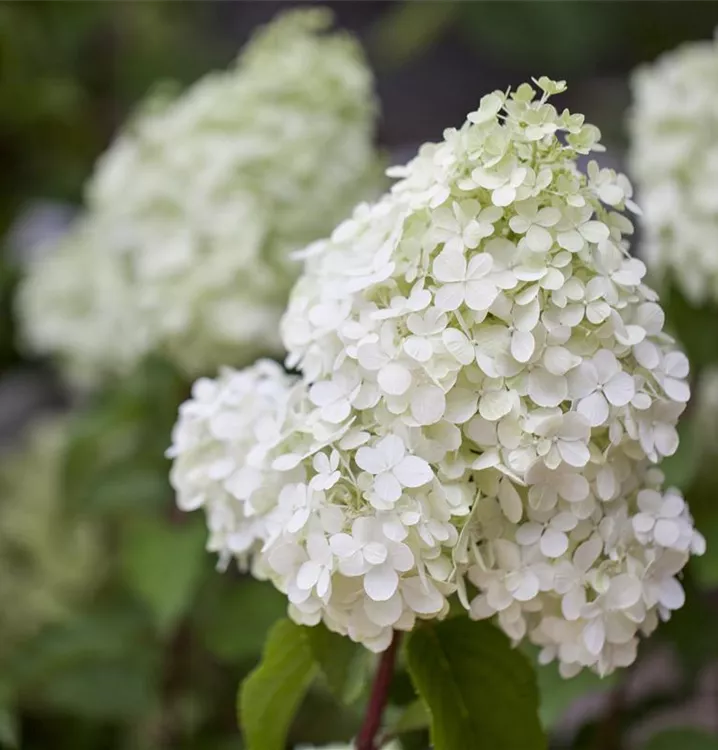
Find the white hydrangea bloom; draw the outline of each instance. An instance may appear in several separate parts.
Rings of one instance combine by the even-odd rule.
[[[686,360],[663,330],[663,313],[653,292],[642,283],[645,267],[626,252],[632,223],[620,212],[631,199],[626,178],[591,164],[587,176],[577,171],[577,156],[599,148],[597,129],[566,111],[559,115],[547,99],[565,86],[541,78],[539,99],[531,86],[487,95],[460,130],[447,129],[443,143],[425,145],[409,165],[391,171],[402,179],[377,204],[360,206],[329,238],[306,249],[306,270],[293,292],[282,327],[290,363],[303,374],[272,433],[281,437],[256,447],[275,503],[265,511],[262,544],[256,547],[255,574],[270,578],[289,597],[291,617],[303,624],[320,622],[377,651],[388,647],[393,629],[410,629],[418,618],[444,617],[454,591],[476,618],[493,617],[515,642],[525,638],[542,646],[544,660],[557,658],[565,675],[589,666],[604,674],[634,658],[638,632],[648,632],[683,601],[676,576],[691,554],[704,546],[677,491],[662,491],[660,471],[650,466],[677,449],[675,423],[689,396]]]
[[[444,608],[417,610],[401,588],[410,579],[423,596],[445,595],[453,583],[467,601],[461,570],[480,591],[470,604],[474,617],[494,616],[510,637],[542,644],[544,659],[558,658],[566,675],[588,665],[604,674],[633,658],[638,630],[648,631],[683,600],[675,574],[703,544],[679,495],[660,491],[660,475],[649,466],[678,447],[675,423],[688,398],[688,362],[662,330],[664,316],[654,293],[642,283],[645,267],[627,253],[632,224],[620,211],[633,205],[627,179],[590,162],[587,176],[577,170],[576,157],[599,149],[599,131],[568,111],[559,114],[547,99],[565,86],[542,79],[540,99],[527,84],[508,96],[498,91],[485,97],[462,128],[446,130],[444,142],[423,146],[414,162],[391,172],[402,179],[378,204],[361,206],[328,239],[307,249],[307,271],[295,287],[283,325],[284,345],[311,385],[308,396],[327,419],[363,430],[365,443],[345,460],[354,477],[355,508],[371,517],[329,539],[330,554],[322,553],[321,568],[364,575],[364,611],[347,625],[350,636],[366,641],[369,622],[400,627],[417,615],[440,615]],[[313,561],[306,532],[286,532]],[[293,604],[311,620],[318,604],[311,598]],[[325,621],[335,623],[334,594],[321,611]],[[342,503],[326,492],[315,505],[333,509]],[[293,570],[305,564],[298,555]]]
[[[24,343],[35,353],[54,353],[71,382],[86,386],[113,372],[128,370],[151,346],[151,332],[147,322],[132,306],[132,278],[115,253],[109,251],[109,244],[117,238],[113,223],[96,216],[85,215],[73,225],[29,271],[18,292],[18,318]],[[99,252],[98,248],[105,248],[109,252]]]
[[[181,406],[168,454],[174,461],[170,478],[177,491],[177,506],[186,511],[204,508],[210,533],[208,549],[218,552],[224,560],[233,555],[244,562],[266,536],[264,514],[273,507],[284,478],[274,474],[263,474],[264,448],[278,439],[282,417],[290,402],[293,380],[273,361],[263,360],[243,371],[225,369],[215,381],[203,377],[193,385],[192,398]]]
[[[290,253],[327,232],[378,184],[377,162],[372,143],[376,108],[372,92],[372,77],[356,41],[341,33],[325,34],[332,16],[320,8],[287,13],[258,33],[230,70],[209,74],[176,99],[157,96],[136,115],[99,162],[87,190],[88,213],[102,218],[104,236],[94,236],[94,254],[103,257],[87,269],[69,248],[65,254],[66,282],[60,289],[50,281],[30,281],[21,314],[27,309],[26,337],[36,350],[85,359],[92,348],[97,371],[121,370],[146,353],[160,350],[188,374],[204,374],[224,363],[245,364],[257,356],[281,352],[277,326],[300,266]],[[105,334],[118,319],[129,330],[141,319],[142,335],[132,348],[133,358],[117,355],[116,347],[125,345],[120,336]],[[122,295],[106,296],[97,290],[85,291],[95,282],[94,267],[127,280]],[[52,309],[50,303],[33,299],[47,287],[53,288],[60,307],[52,324],[36,319],[32,307]],[[100,302],[90,321],[73,312],[74,297],[91,295]],[[81,326],[92,342],[78,352],[73,328]],[[37,275],[54,274],[53,262],[37,265]],[[43,327],[57,328],[53,339]]]
[[[664,55],[651,65],[640,68],[633,76],[634,107],[631,120],[632,140],[631,160],[644,212],[645,254],[649,268],[662,275],[668,273],[675,281],[685,296],[695,303],[718,300],[718,253],[715,249],[718,238],[718,109],[715,104],[718,93],[718,37],[711,40],[690,43]]]

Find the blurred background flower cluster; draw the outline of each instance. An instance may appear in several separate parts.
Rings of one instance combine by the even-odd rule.
[[[540,667],[541,716],[555,749],[718,749],[718,478],[711,464],[718,452],[718,294],[709,270],[718,268],[718,49],[694,61],[689,85],[661,67],[635,76],[633,72],[683,44],[712,39],[718,20],[718,5],[710,2],[328,2],[339,28],[356,35],[329,44],[313,69],[293,71],[316,84],[318,98],[297,102],[272,86],[294,66],[259,76],[236,95],[248,105],[188,122],[167,118],[177,131],[142,122],[212,70],[231,69],[239,51],[260,25],[302,3],[205,1],[192,3],[8,3],[0,5],[0,600],[0,747],[69,750],[221,750],[241,747],[236,720],[236,683],[256,665],[268,629],[286,610],[284,597],[232,567],[217,575],[203,519],[177,511],[165,455],[178,408],[196,375],[215,376],[218,363],[243,366],[259,353],[281,356],[262,332],[276,323],[294,272],[276,258],[328,232],[355,201],[382,190],[381,165],[406,162],[426,140],[440,140],[443,128],[460,124],[484,94],[542,75],[570,81],[561,103],[599,126],[608,149],[601,165],[626,171],[637,184],[637,201],[660,227],[655,234],[640,230],[633,247],[643,260],[657,259],[652,284],[660,289],[669,329],[689,355],[694,396],[680,425],[681,448],[664,463],[668,482],[684,491],[708,552],[690,562],[683,578],[687,604],[642,647],[634,666],[603,681],[588,672],[564,681],[554,666]],[[94,268],[91,249],[66,279],[60,264],[30,292],[24,280],[67,242],[94,247],[123,223],[122,207],[168,198],[142,171],[152,158],[175,160],[172,190],[192,183],[191,206],[217,192],[225,202],[209,239],[231,256],[234,248],[252,260],[246,299],[222,299],[227,283],[221,272],[180,291],[192,311],[158,305],[167,268],[206,257],[206,245],[187,247],[163,225],[142,227],[144,253],[117,295],[120,306],[140,283],[147,293],[137,325],[96,324],[98,300],[85,300],[86,276]],[[253,153],[278,140],[306,158],[294,174],[268,159],[236,193],[228,193],[220,167],[204,186],[192,182],[206,154],[183,151],[182,133],[210,129],[231,141],[235,127]],[[291,743],[318,744],[355,733],[365,698],[354,691],[343,704],[321,685],[312,689],[291,731]],[[255,315],[249,344],[234,330],[216,332],[219,314],[185,336],[175,335],[205,296],[235,306],[228,317]],[[37,342],[58,332],[91,348],[78,372]],[[243,63],[244,73],[289,44],[279,34],[262,40]],[[250,109],[266,96],[282,102],[284,131],[269,116],[257,126]],[[68,284],[78,304],[59,322],[48,299]],[[426,748],[425,722],[419,716],[401,737],[405,750]],[[686,175],[697,174],[689,214],[673,192]],[[414,701],[407,675],[400,671],[393,686],[395,706]],[[84,203],[104,203],[101,225],[82,224]],[[123,266],[115,260],[102,290],[114,295]],[[321,134],[302,121],[322,104]],[[306,205],[286,207],[291,190],[305,191]],[[129,351],[120,363],[102,359],[104,351]],[[227,361],[234,346],[245,347],[236,361]]]

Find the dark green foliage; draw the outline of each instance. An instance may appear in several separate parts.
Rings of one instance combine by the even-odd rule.
[[[322,624],[315,627],[304,629],[314,659],[318,665],[330,689],[339,701],[349,704],[358,698],[370,675],[369,668],[374,666],[368,660],[369,653],[362,647],[347,638],[330,631]]]
[[[261,663],[241,686],[238,703],[239,720],[243,728],[248,750],[281,750],[285,747],[287,734],[295,713],[318,670],[306,630],[288,620],[281,620],[274,627],[268,637]]]
[[[406,645],[407,664],[418,693],[427,705],[431,718],[431,736],[435,750],[464,750],[468,747],[489,747],[493,750],[540,750],[548,746],[538,719],[539,696],[532,667],[524,655],[511,647],[507,637],[488,622],[474,622],[465,617],[457,617],[443,622],[427,624],[416,629],[409,635]]]
[[[709,734],[695,729],[674,729],[660,733],[653,737],[646,747],[646,750],[718,750],[718,736]]]

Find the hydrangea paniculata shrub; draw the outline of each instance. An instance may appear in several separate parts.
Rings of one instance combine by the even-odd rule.
[[[72,253],[73,234],[58,252],[66,257],[38,265],[34,275],[54,275],[57,265],[74,266],[74,282],[53,286],[55,279],[29,280],[20,307],[30,347],[72,361],[94,351],[95,380],[108,370],[124,371],[148,352],[161,351],[190,376],[214,371],[220,363],[247,364],[260,355],[281,352],[277,328],[289,291],[301,268],[290,252],[325,234],[379,184],[380,172],[373,142],[376,109],[372,77],[357,41],[340,32],[327,33],[332,16],[322,8],[288,12],[257,33],[230,69],[205,76],[177,99],[157,94],[134,116],[98,164],[86,192],[90,224],[102,223],[102,233],[92,238],[95,260],[86,268],[86,253]],[[109,274],[122,280],[122,294],[104,296],[100,290],[85,291]],[[96,328],[89,331],[85,308],[73,302],[91,294],[105,305],[93,312]],[[120,319],[135,331],[124,344],[105,331]],[[87,334],[78,345],[76,331],[82,326]],[[86,381],[93,373],[83,361]],[[57,296],[70,298],[58,305]]]
[[[577,168],[577,157],[600,150],[599,131],[580,115],[557,111],[549,99],[566,86],[543,78],[536,85],[487,95],[460,129],[446,129],[442,143],[424,145],[411,163],[389,171],[400,180],[377,203],[363,204],[327,238],[304,250],[305,272],[293,290],[281,330],[291,365],[302,373],[292,385],[277,367],[225,374],[212,386],[203,381],[183,409],[174,435],[175,484],[184,507],[206,506],[211,520],[221,506],[226,540],[239,533],[239,559],[254,551],[252,570],[288,594],[291,617],[309,626],[319,621],[378,652],[389,645],[393,629],[411,630],[417,618],[444,617],[454,591],[474,618],[492,618],[516,642],[526,639],[540,646],[542,661],[558,660],[564,676],[588,667],[605,674],[634,660],[638,638],[683,604],[683,591],[676,577],[690,555],[705,546],[677,489],[664,489],[657,463],[677,449],[676,421],[689,397],[687,360],[663,331],[664,314],[653,291],[643,284],[645,265],[629,255],[631,188],[626,178],[591,162],[585,175]]]
[[[631,166],[640,192],[645,240],[643,247],[647,264],[659,277],[666,275],[673,279],[685,296],[695,304],[718,301],[718,142],[718,108],[715,101],[718,88],[718,36],[713,39],[691,43],[663,55],[653,64],[641,68],[634,74],[632,84],[634,99],[632,118]]]

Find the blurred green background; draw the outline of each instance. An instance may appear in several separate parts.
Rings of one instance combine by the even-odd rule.
[[[284,611],[283,596],[231,569],[219,576],[204,549],[204,521],[175,512],[164,453],[177,409],[190,387],[162,361],[149,361],[131,377],[85,399],[65,392],[47,363],[27,361],[15,346],[12,306],[13,288],[38,240],[57,233],[82,199],[82,183],[130,110],[158,80],[171,79],[184,86],[211,69],[227,65],[254,28],[294,2],[3,3],[0,7],[0,208],[0,439],[3,467],[0,471],[0,746],[59,750],[240,749],[235,712],[236,683],[256,664],[267,629]],[[444,127],[459,124],[484,93],[544,74],[570,82],[564,105],[583,113],[603,130],[609,167],[624,165],[630,70],[685,41],[710,37],[718,23],[718,2],[330,2],[340,25],[358,34],[375,70],[382,113],[378,138],[396,162],[407,159],[421,142],[439,138]],[[633,748],[699,750],[718,747],[718,484],[708,466],[718,447],[706,443],[691,410],[682,423],[682,448],[666,465],[670,480],[685,491],[710,550],[686,572],[687,605],[642,648],[638,663],[616,678],[603,682],[590,675],[563,682],[552,668],[541,668],[542,716],[556,748],[615,750]],[[319,742],[353,736],[365,698],[340,707],[320,685],[310,695],[292,731],[292,742]],[[669,322],[689,352],[696,377],[704,366],[718,362],[718,310],[694,310],[672,290],[666,290]],[[402,671],[394,682],[395,703],[410,703],[414,696]],[[28,425],[70,407],[72,412],[43,425],[41,439],[29,438]],[[427,747],[422,730],[405,735],[406,749]],[[17,504],[37,509],[16,519]]]

